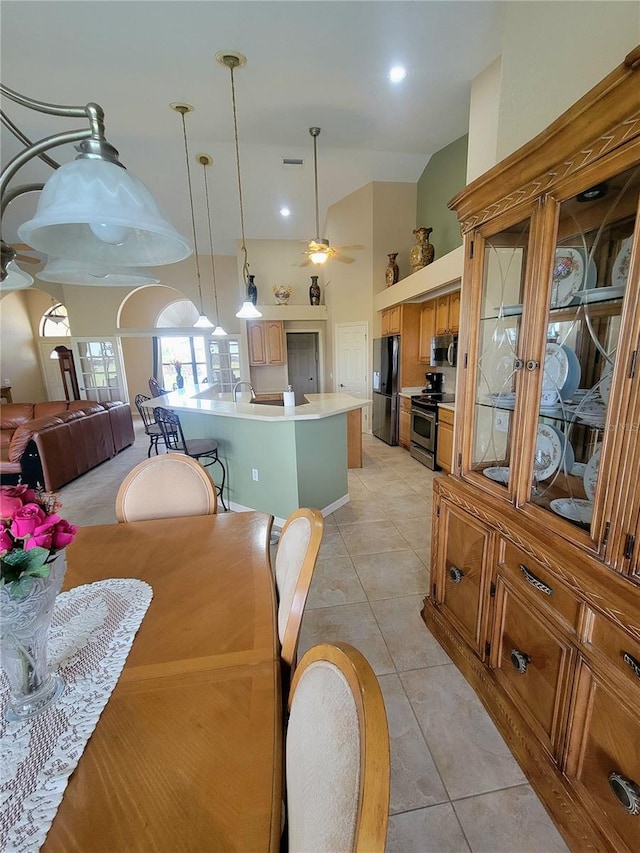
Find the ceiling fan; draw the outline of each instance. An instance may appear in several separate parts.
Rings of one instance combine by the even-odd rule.
[[[322,129],[318,127],[310,127],[309,132],[313,139],[314,151],[314,172],[316,237],[308,243],[306,252],[307,258],[299,266],[306,266],[311,263],[319,265],[325,263],[333,258],[344,263],[354,263],[353,258],[340,254],[343,250],[360,250],[365,247],[361,245],[346,246],[338,248],[331,247],[328,240],[319,236],[318,176],[317,171],[317,139]]]

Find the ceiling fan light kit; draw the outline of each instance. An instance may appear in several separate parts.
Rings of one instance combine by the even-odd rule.
[[[35,216],[18,227],[19,238],[36,250],[59,257],[107,266],[132,267],[174,263],[191,255],[190,245],[170,223],[143,182],[128,173],[118,159],[118,152],[106,139],[104,133],[104,112],[100,106],[91,102],[82,107],[54,105],[28,98],[0,84],[0,91],[4,97],[28,109],[65,118],[84,118],[89,126],[83,129],[61,132],[32,144],[8,118],[5,123],[26,147],[5,167],[0,176],[0,200],[3,215],[9,202],[24,193],[42,189]],[[44,185],[29,184],[8,190],[8,183],[24,165],[38,155],[56,170]],[[59,166],[43,152],[67,143],[77,143],[78,156],[74,162]],[[6,276],[6,266],[3,260],[2,281]]]

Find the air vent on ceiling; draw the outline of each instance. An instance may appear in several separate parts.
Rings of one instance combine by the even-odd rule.
[[[304,166],[304,160],[300,158],[289,158],[283,157],[282,162],[282,166]]]

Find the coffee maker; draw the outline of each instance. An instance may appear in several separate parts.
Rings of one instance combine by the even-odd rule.
[[[423,391],[427,394],[441,394],[443,390],[444,378],[444,374],[439,372],[428,372],[424,374],[426,383]]]

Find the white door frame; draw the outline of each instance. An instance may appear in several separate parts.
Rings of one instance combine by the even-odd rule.
[[[335,377],[334,388],[335,392],[340,392],[338,385],[338,365],[340,365],[338,344],[339,338],[338,330],[351,327],[359,328],[363,328],[366,342],[365,351],[365,376],[364,395],[365,399],[371,397],[371,341],[369,329],[369,322],[365,320],[358,321],[338,323],[334,324],[334,368],[333,372]],[[370,406],[362,413],[366,419],[366,428],[362,427],[364,432],[371,432],[371,420],[370,412],[371,408]]]
[[[316,333],[318,337],[318,392],[322,393],[326,391],[325,384],[324,353],[325,348],[324,339],[325,330],[319,327],[301,326],[297,326],[294,322],[288,321],[285,330],[285,345],[286,343],[286,334],[290,333]]]

